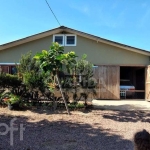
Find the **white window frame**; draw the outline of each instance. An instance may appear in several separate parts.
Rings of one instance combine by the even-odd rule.
[[[75,34],[65,34],[65,46],[76,46],[77,43],[76,36]],[[73,44],[67,44],[67,37],[70,36],[74,36],[75,38],[75,43]]]
[[[77,44],[77,39],[76,41],[77,36],[74,34],[54,34],[53,37],[53,42],[55,42],[55,37],[60,36],[64,37],[63,38],[63,43],[59,45],[64,46],[76,46]],[[67,44],[67,36],[74,36],[75,38],[75,43],[73,44]]]
[[[64,42],[65,44],[64,40],[65,42],[64,34],[56,34],[54,35],[53,36],[53,42],[55,42],[55,37],[60,36],[62,36],[63,40],[62,44],[59,45],[64,46]]]

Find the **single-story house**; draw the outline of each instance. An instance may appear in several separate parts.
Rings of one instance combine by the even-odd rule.
[[[129,81],[133,84],[135,88],[133,92],[136,93],[137,97],[148,100],[150,99],[150,71],[149,67],[150,59],[150,52],[140,49],[108,40],[89,34],[66,27],[62,26],[57,28],[31,36],[15,41],[1,45],[0,46],[0,64],[2,71],[10,73],[13,71],[14,64],[18,62],[21,57],[21,55],[26,53],[31,50],[34,55],[44,49],[48,49],[52,42],[57,42],[65,47],[65,52],[73,50],[79,56],[83,55],[84,53],[88,55],[88,60],[95,65],[94,70],[94,75],[98,82],[99,87],[98,92],[97,98],[104,99],[120,99],[122,95],[120,93],[125,91],[120,91],[120,81]],[[126,93],[122,93],[124,97]]]

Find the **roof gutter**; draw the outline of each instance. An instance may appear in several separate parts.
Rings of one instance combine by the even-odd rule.
[[[0,63],[0,65],[17,65],[15,64],[19,65],[21,63]]]

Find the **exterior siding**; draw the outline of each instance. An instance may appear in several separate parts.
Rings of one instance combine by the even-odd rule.
[[[37,52],[41,52],[41,50],[46,49],[44,50],[48,50],[52,42],[52,36],[49,37],[47,37],[37,40],[33,41],[20,45],[7,49],[0,51],[0,63],[14,63],[18,62],[21,57],[21,55],[25,54],[31,50],[33,55],[37,53]]]
[[[78,54],[76,55],[80,56],[85,53],[88,57],[88,60],[97,65],[130,65],[128,66],[135,65],[148,65],[149,63],[149,58],[148,56],[133,52],[123,49],[108,45],[95,41],[91,40],[78,36],[77,42],[77,46],[75,47],[65,47],[66,52],[67,51],[73,50]]]
[[[133,52],[102,43],[96,41],[81,37],[82,36],[77,36],[77,46],[65,47],[65,52],[71,51],[71,50],[76,52],[78,56],[82,56],[84,53],[87,54],[88,58],[88,60],[97,65],[124,65],[129,66],[133,65],[137,66],[139,65],[143,65],[145,66],[149,64],[149,56],[144,55]],[[22,54],[24,54],[31,50],[33,54],[40,52],[44,49],[48,50],[52,42],[52,36],[50,36],[37,40],[33,41],[17,46],[7,49],[0,51],[0,63],[7,63],[18,62]]]

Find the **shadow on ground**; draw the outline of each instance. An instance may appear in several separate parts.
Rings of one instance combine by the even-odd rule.
[[[136,111],[115,111],[114,110],[115,114],[110,112],[103,115],[103,117],[109,119],[114,120],[120,122],[136,122],[140,121],[142,122],[146,122],[150,123],[150,111],[146,111],[138,110]]]
[[[18,131],[14,131],[14,132],[13,136],[14,140],[13,146],[10,146],[10,132],[6,135],[0,135],[0,150],[57,150],[111,150],[131,150],[133,149],[133,145],[131,141],[124,139],[120,136],[114,134],[110,134],[110,130],[105,130],[102,128],[95,128],[93,127],[89,124],[85,124],[81,122],[73,123],[68,119],[68,121],[51,121],[45,120],[47,119],[37,122],[36,122],[29,117],[25,117],[19,116],[21,117],[17,117],[17,119],[14,123],[14,127],[19,129]],[[2,114],[4,115],[0,115],[0,123],[4,123],[10,126],[10,121],[13,117],[14,116],[9,116]],[[20,124],[24,124],[25,130],[23,134],[23,141],[19,141],[20,133]],[[0,127],[0,133],[4,132],[5,128],[1,126]]]
[[[59,114],[57,113],[63,114],[67,114],[67,111],[65,107],[61,108],[59,108],[59,107],[54,110],[53,107],[49,107],[45,106],[47,107],[41,107],[43,106],[38,107],[34,106],[36,107],[27,108],[23,110],[20,111],[29,110],[35,113],[44,114],[48,115],[53,114]],[[93,109],[92,105],[87,106],[86,108],[82,108],[74,109],[69,108],[70,113],[74,111],[76,111],[81,112],[86,114],[90,113]]]

